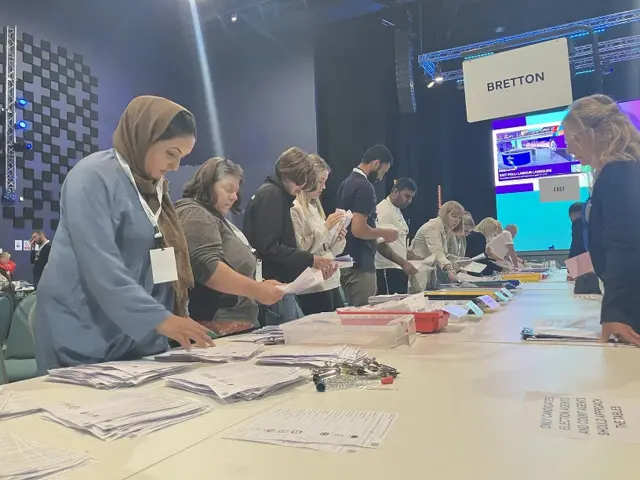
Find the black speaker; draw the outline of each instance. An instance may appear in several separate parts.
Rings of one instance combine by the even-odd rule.
[[[409,31],[395,29],[395,50],[396,80],[398,97],[400,112],[404,114],[414,113],[416,110],[416,103],[414,79],[414,72],[417,61],[415,55],[413,37]]]

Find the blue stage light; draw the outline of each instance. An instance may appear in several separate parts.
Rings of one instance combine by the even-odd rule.
[[[26,142],[25,147],[27,150],[31,150],[33,148],[33,144],[31,143],[27,143]]]
[[[16,125],[17,128],[23,130],[28,128],[28,124],[26,121],[22,120],[20,120]]]
[[[24,107],[28,105],[28,101],[24,98],[19,98],[17,101],[17,105],[21,107]]]

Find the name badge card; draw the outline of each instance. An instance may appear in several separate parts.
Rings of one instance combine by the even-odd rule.
[[[150,251],[150,256],[152,273],[154,284],[159,284],[177,281],[178,275],[174,247],[168,247],[163,249],[154,249]]]
[[[502,291],[496,291],[495,294],[499,301],[506,302],[510,301],[508,300],[510,299],[501,292]]]
[[[500,308],[500,306],[492,297],[488,295],[485,295],[478,298],[491,310],[498,309]]]
[[[478,317],[482,317],[483,316],[483,312],[480,308],[475,302],[471,301],[469,301],[466,305],[469,311],[470,311],[475,315]]]

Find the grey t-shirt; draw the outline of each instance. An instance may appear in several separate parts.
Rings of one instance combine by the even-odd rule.
[[[251,278],[255,278],[256,264],[256,259],[250,248],[235,234],[227,220],[220,214],[211,210],[196,200],[185,198],[176,202],[176,211],[184,232],[187,241],[194,278],[198,288],[202,290],[217,268],[220,262],[225,263],[238,273]],[[237,297],[221,294],[219,306],[212,304],[210,309],[218,311],[211,317],[215,320],[228,320],[249,321],[257,324],[258,307],[255,301],[246,297]],[[229,300],[238,298],[236,302],[230,307]],[[189,302],[201,301],[192,297]]]

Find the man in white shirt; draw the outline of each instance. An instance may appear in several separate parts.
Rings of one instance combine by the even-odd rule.
[[[411,178],[404,177],[395,181],[394,186],[389,196],[380,202],[377,206],[377,223],[380,228],[390,228],[398,232],[398,240],[386,244],[397,256],[410,266],[407,261],[407,248],[409,228],[401,211],[410,205],[417,191],[417,186]],[[378,295],[397,294],[406,294],[408,287],[408,276],[403,266],[392,261],[377,253],[375,260],[376,273],[377,277]]]

